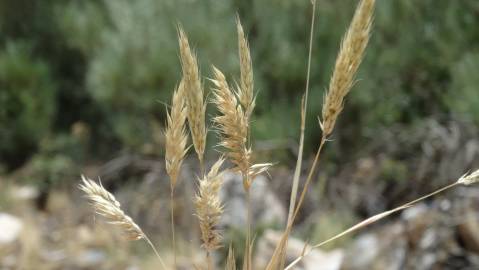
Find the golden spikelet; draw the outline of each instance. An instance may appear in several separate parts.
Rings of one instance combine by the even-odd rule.
[[[457,182],[457,183],[465,185],[471,185],[477,183],[479,183],[479,170],[476,170],[475,172],[468,174],[463,175]]]
[[[182,81],[177,89],[174,91],[172,101],[171,110],[167,115],[167,127],[165,131],[165,152],[166,170],[170,178],[172,190],[175,187],[182,162],[187,151],[187,135],[185,127],[185,124],[187,112],[184,100],[184,83]]]
[[[184,87],[186,99],[188,124],[192,135],[193,144],[201,164],[203,163],[203,159],[205,148],[207,133],[205,122],[206,102],[204,102],[204,92],[201,80],[197,59],[191,49],[186,35],[181,27],[178,27],[180,54],[183,76]]]
[[[95,182],[82,176],[82,184],[80,185],[80,189],[85,192],[89,200],[96,211],[96,213],[106,218],[109,223],[120,227],[125,234],[127,239],[132,240],[138,240],[146,237],[145,235],[139,226],[128,216],[120,209],[120,204],[111,193],[104,189],[102,185]]]
[[[222,237],[217,227],[223,212],[223,207],[219,197],[219,192],[223,182],[222,174],[219,170],[225,159],[221,158],[211,167],[209,173],[199,180],[199,191],[195,198],[196,216],[198,217],[199,221],[203,244],[202,246],[209,252],[210,252],[221,247],[221,243]]]
[[[214,117],[213,120],[219,129],[221,134],[221,140],[220,145],[224,147],[228,150],[227,155],[230,160],[235,164],[235,169],[239,171],[244,175],[247,175],[249,168],[249,163],[251,154],[251,150],[247,146],[248,125],[246,116],[234,93],[230,90],[225,77],[221,71],[214,67],[213,66],[214,79],[211,80],[215,87],[213,90],[213,102],[217,107],[221,114],[221,115]]]
[[[255,102],[253,90],[254,84],[252,63],[249,45],[244,33],[239,17],[237,17],[237,23],[238,45],[240,65],[240,78],[241,76],[240,85],[238,88],[237,93],[239,101],[243,107],[248,119],[253,110],[255,105]]]
[[[325,138],[332,133],[337,117],[342,110],[345,96],[347,95],[354,83],[355,75],[363,57],[364,52],[368,42],[370,34],[371,23],[372,23],[375,0],[361,0],[356,10],[350,26],[341,44],[341,48],[337,57],[333,74],[330,82],[329,89],[325,97],[322,112],[322,120],[321,127]]]

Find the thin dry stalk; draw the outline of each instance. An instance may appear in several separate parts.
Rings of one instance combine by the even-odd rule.
[[[95,208],[96,213],[106,218],[109,223],[119,227],[125,235],[127,239],[133,241],[143,239],[149,244],[162,264],[163,269],[167,269],[166,265],[155,247],[150,240],[137,224],[127,215],[123,211],[120,204],[116,199],[113,194],[104,189],[102,185],[88,179],[82,175],[82,183],[80,188],[86,195],[91,204]]]
[[[207,130],[205,122],[206,103],[204,100],[204,93],[197,58],[191,49],[186,35],[181,27],[178,27],[180,54],[182,69],[187,108],[187,116],[194,147],[199,159],[201,168],[203,173],[204,155],[207,134]]]
[[[165,131],[165,152],[166,171],[170,178],[170,211],[171,219],[172,245],[174,256],[174,266],[176,270],[177,258],[175,233],[174,208],[174,194],[177,181],[181,166],[187,151],[187,135],[185,125],[187,114],[187,110],[185,106],[184,87],[183,80],[175,91],[174,90],[172,101],[171,111],[167,113],[167,127]]]
[[[251,193],[249,189],[246,192],[247,215],[247,226],[246,231],[245,248],[243,262],[243,270],[248,270],[252,269],[252,246],[251,235],[252,227],[251,229],[252,222],[252,218],[251,197]]]
[[[227,149],[227,157],[232,161],[235,166],[234,170],[241,172],[243,179],[243,186],[246,193],[247,213],[247,231],[246,235],[244,269],[251,269],[250,247],[251,241],[251,206],[250,189],[252,182],[256,175],[263,172],[272,165],[268,163],[251,165],[251,150],[247,145],[249,129],[248,128],[248,118],[239,102],[237,97],[230,89],[225,77],[221,71],[213,66],[214,79],[211,80],[215,87],[213,90],[213,102],[217,107],[221,114],[213,119],[220,131],[221,140],[220,145]]]
[[[309,250],[305,252],[284,269],[289,270],[310,253],[313,249],[318,248],[347,235],[379,221],[395,213],[403,210],[407,208],[411,207],[420,202],[431,197],[448,190],[459,185],[467,186],[472,184],[479,183],[479,170],[476,170],[475,172],[461,176],[457,181],[419,198],[404,204],[391,210],[386,211],[378,214],[366,219],[328,239],[317,244],[312,246]]]
[[[345,97],[353,85],[356,72],[363,57],[364,51],[368,43],[374,8],[375,0],[361,0],[356,10],[350,26],[341,45],[340,51],[338,55],[328,91],[324,100],[321,127],[323,132],[320,144],[299,199],[293,214],[281,239],[277,246],[269,263],[267,269],[272,270],[280,267],[287,241],[295,219],[301,207],[313,176],[319,159],[321,150],[334,127],[337,118],[342,110]]]
[[[240,64],[240,86],[238,87],[237,94],[239,101],[243,107],[246,117],[249,119],[252,112],[255,106],[255,101],[253,87],[254,89],[254,84],[252,63],[249,45],[247,40],[242,26],[239,17],[237,17],[237,23],[238,45],[239,56]]]
[[[234,251],[231,245],[230,245],[228,253],[228,256],[226,262],[225,270],[236,270],[236,263],[235,258]]]
[[[225,159],[221,158],[212,166],[209,173],[199,180],[199,191],[195,198],[196,215],[199,220],[202,240],[203,242],[202,247],[206,250],[209,269],[211,269],[212,265],[210,256],[211,252],[221,247],[221,243],[222,237],[220,232],[217,228],[223,211],[223,206],[219,197],[219,193],[222,183],[223,183],[222,174],[219,170]]]
[[[309,172],[304,186],[300,195],[299,200],[296,207],[291,220],[288,224],[281,238],[276,247],[272,257],[269,262],[266,269],[267,270],[279,269],[282,260],[282,256],[284,256],[286,247],[288,240],[290,234],[295,220],[298,214],[302,204],[304,202],[305,196],[311,182],[313,176],[315,172],[315,169],[319,163],[320,159],[320,154],[325,144],[326,139],[322,138]]]
[[[171,189],[170,196],[170,225],[172,236],[172,246],[174,259],[173,264],[174,262],[174,269],[177,269],[177,255],[176,244],[175,229],[175,225],[174,202],[174,189]]]
[[[308,59],[306,80],[305,91],[301,104],[301,118],[300,135],[300,139],[297,160],[293,178],[292,191],[291,189],[290,201],[287,224],[289,224],[293,217],[294,208],[296,204],[296,200],[298,191],[300,176],[302,165],[303,152],[304,144],[305,124],[307,113],[308,100],[309,92],[309,87],[311,66],[312,56],[312,50],[314,31],[316,8],[316,0],[311,0],[312,7],[312,11],[310,33]],[[285,255],[286,250],[287,249],[283,248],[280,256],[282,259],[280,266],[281,269],[284,268],[285,260],[286,260]],[[287,246],[287,238],[286,240],[285,246]]]
[[[312,166],[309,173],[299,200],[292,218],[293,222],[304,200],[304,197],[310,183],[319,159],[321,150],[327,140],[327,138],[334,128],[334,124],[343,106],[343,100],[345,96],[349,91],[352,85],[353,79],[361,61],[365,49],[369,39],[375,0],[361,0],[356,10],[351,24],[342,43],[341,47],[331,81],[329,90],[326,96],[323,106],[323,120],[322,124],[323,132],[320,144]],[[330,113],[334,111],[334,115]]]
[[[301,104],[301,117],[300,136],[300,140],[298,153],[296,165],[293,178],[293,182],[290,200],[290,203],[288,215],[288,220],[287,224],[291,220],[296,202],[297,195],[299,183],[300,173],[302,165],[302,161],[304,144],[305,124],[307,113],[309,90],[310,72],[311,68],[312,50],[314,29],[315,17],[316,0],[312,0],[312,14],[310,36],[309,46],[308,61],[306,81],[305,92]]]

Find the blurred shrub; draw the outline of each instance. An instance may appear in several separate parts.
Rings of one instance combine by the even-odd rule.
[[[225,50],[218,36],[213,36],[224,24],[217,20],[212,27],[209,17],[218,18],[229,21],[230,29],[234,30],[233,17],[224,11],[232,9],[227,5],[211,1],[202,2],[180,1],[162,1],[148,0],[130,1],[122,0],[120,1],[105,1],[103,7],[104,13],[95,12],[94,3],[88,5],[73,3],[65,7],[66,13],[60,13],[65,36],[70,43],[83,51],[90,57],[89,66],[86,76],[86,87],[93,98],[105,111],[115,136],[119,137],[124,146],[137,149],[152,140],[155,122],[164,122],[165,105],[159,101],[168,103],[174,85],[178,83],[181,75],[177,51],[176,22],[181,21],[190,35],[191,43],[198,47],[198,58],[207,64],[204,70],[209,71],[209,65],[218,51]],[[96,17],[103,13],[103,20]],[[90,21],[90,17],[97,18]]]
[[[252,49],[258,95],[253,138],[261,140],[296,138],[298,134],[300,97],[304,90],[311,5],[308,1],[277,1],[273,6],[269,0],[249,1],[165,1],[142,0],[133,2],[124,1],[103,1],[102,5],[73,3],[67,6],[61,20],[67,39],[90,56],[86,80],[88,90],[100,106],[104,107],[115,132],[126,146],[135,146],[151,140],[151,121],[163,121],[165,107],[157,101],[168,101],[171,90],[180,78],[175,23],[180,21],[188,32],[191,43],[196,47],[205,77],[209,75],[210,64],[218,65],[234,80],[238,75],[237,49],[234,16],[238,12],[248,33]],[[408,124],[434,114],[450,112],[456,104],[449,102],[453,77],[459,76],[453,64],[478,47],[474,41],[478,34],[475,26],[479,21],[475,14],[478,4],[475,0],[458,1],[434,0],[420,1],[406,0],[379,2],[372,41],[359,76],[360,83],[355,87],[341,122],[348,123],[340,138],[353,145],[359,134],[368,138],[375,135],[375,129],[396,123]],[[318,1],[318,18],[313,51],[312,88],[307,133],[307,145],[315,145],[320,132],[315,115],[320,115],[322,99],[338,49],[341,37],[353,11],[354,0],[328,1]],[[314,147],[306,147],[307,151],[312,151]]]
[[[458,93],[457,81],[459,74],[456,63],[463,61],[471,53],[479,49],[477,24],[479,24],[477,13],[479,6],[478,2],[473,0],[458,1],[434,0],[420,1],[407,0],[403,1],[378,1],[373,37],[359,76],[360,81],[354,91],[351,100],[352,108],[362,128],[362,134],[371,137],[375,136],[377,128],[398,123],[409,124],[430,116],[443,118],[450,110],[458,110],[458,104],[449,99],[462,99],[464,103],[459,106],[474,107],[475,99],[466,99]],[[472,76],[463,83],[470,85]]]
[[[445,101],[454,113],[459,114],[459,117],[474,121],[475,125],[479,125],[479,78],[476,73],[479,69],[479,52],[467,53],[462,58],[457,60],[452,66],[452,84],[451,91],[445,96]]]
[[[53,91],[24,91],[32,103],[39,102],[44,114],[51,114],[56,106],[63,113],[56,116],[53,133],[63,132],[76,122],[83,121],[91,127],[93,143],[109,154],[116,149],[142,150],[158,140],[157,130],[165,121],[165,103],[169,103],[171,92],[181,77],[178,57],[176,25],[182,23],[198,55],[203,75],[209,77],[212,63],[222,69],[231,81],[238,78],[239,72],[237,56],[235,16],[238,12],[249,36],[253,57],[256,87],[258,94],[252,136],[255,140],[272,140],[288,142],[297,138],[299,131],[299,102],[304,89],[311,5],[307,0],[283,0],[279,1],[263,0],[192,1],[186,0],[49,1],[41,4],[33,4],[26,0],[0,0],[0,28],[7,34],[0,37],[3,67],[8,56],[13,54],[6,44],[20,38],[33,47],[33,54],[19,57],[35,63],[26,67],[24,74],[45,72],[40,87],[58,84],[57,103],[48,104]],[[359,82],[352,92],[341,118],[330,155],[340,159],[361,148],[364,141],[373,139],[379,129],[395,124],[408,126],[428,117],[445,118],[477,118],[477,81],[474,71],[477,67],[479,31],[478,1],[474,0],[453,1],[445,0],[378,1],[373,37],[358,78]],[[322,99],[329,80],[342,35],[350,20],[356,0],[319,0],[313,54],[309,115],[306,132],[306,151],[314,151],[320,132],[316,116],[320,115]],[[23,138],[32,145],[49,125],[44,125],[36,132],[24,132],[33,138]],[[19,147],[12,144],[8,152],[23,152]],[[211,84],[205,79],[207,93]],[[35,60],[39,54],[44,61]],[[283,158],[289,155],[273,155]]]
[[[51,187],[71,186],[72,181],[77,181],[80,173],[80,164],[84,157],[84,142],[81,137],[64,134],[44,138],[40,143],[38,152],[32,156],[28,163],[22,168],[19,179],[25,182],[36,186],[42,193],[46,193]]]
[[[7,165],[14,166],[25,159],[29,153],[33,151],[41,138],[49,132],[50,125],[54,116],[56,104],[55,101],[55,87],[50,75],[48,66],[43,62],[32,57],[31,50],[28,45],[20,42],[10,42],[5,45],[5,49],[0,52],[0,163],[6,163]]]

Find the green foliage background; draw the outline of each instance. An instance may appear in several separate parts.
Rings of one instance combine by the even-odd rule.
[[[58,1],[0,0],[0,162],[6,170],[13,170],[46,148],[53,141],[69,141],[65,144],[59,143],[55,151],[64,152],[68,159],[75,161],[109,157],[122,150],[161,155],[161,127],[165,121],[165,103],[169,103],[171,91],[180,79],[176,27],[181,22],[197,52],[208,91],[211,64],[218,66],[233,80],[239,76],[235,24],[235,17],[238,13],[249,36],[253,57],[258,98],[254,121],[253,137],[256,141],[273,140],[281,146],[297,138],[299,126],[299,103],[304,87],[311,6],[309,0],[233,0],[217,1],[172,0]],[[336,137],[345,142],[350,149],[361,150],[363,141],[374,138],[379,130],[400,122],[406,128],[428,117],[466,120],[479,125],[479,76],[479,2],[475,0],[402,0],[398,1],[378,1],[373,35],[355,87],[340,121],[342,132]],[[316,117],[320,113],[323,94],[327,86],[341,37],[348,24],[357,0],[319,0],[313,54],[312,80],[306,149],[313,150],[320,132]],[[275,158],[289,157],[285,150],[279,150]]]

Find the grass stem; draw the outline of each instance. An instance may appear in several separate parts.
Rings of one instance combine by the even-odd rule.
[[[312,246],[309,250],[305,252],[286,267],[285,270],[289,270],[294,266],[301,260],[309,254],[315,249],[325,245],[344,236],[370,225],[392,214],[403,210],[412,206],[421,201],[461,184],[457,182],[448,185],[433,192],[414,200],[397,207],[391,210],[386,211],[373,216],[362,221],[344,231],[343,231],[328,239],[317,244]]]
[[[172,242],[172,246],[174,258],[174,269],[177,269],[177,252],[176,245],[175,232],[174,205],[174,187],[171,187],[170,198],[170,206],[171,224]]]
[[[247,213],[247,232],[245,245],[245,257],[246,259],[244,263],[246,264],[246,268],[242,268],[245,269],[250,270],[251,268],[251,239],[252,216],[251,201],[251,193],[249,188],[246,192]]]
[[[159,254],[159,253],[154,245],[151,241],[146,235],[145,233],[143,236],[145,240],[150,246],[153,250],[159,260],[161,264],[163,269],[167,270],[168,268],[167,269],[166,265],[163,260]]]
[[[208,251],[206,252],[207,268],[208,270],[212,270],[214,269],[214,265],[212,259],[210,251]]]

